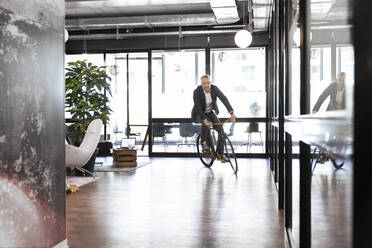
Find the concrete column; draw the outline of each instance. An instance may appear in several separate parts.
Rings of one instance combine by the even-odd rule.
[[[65,180],[64,133],[64,46],[63,38],[65,9],[63,0],[35,0],[31,1],[15,0],[1,0],[0,5],[0,247],[52,247],[66,239]]]

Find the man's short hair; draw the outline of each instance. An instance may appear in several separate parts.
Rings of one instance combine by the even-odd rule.
[[[209,82],[210,80],[210,75],[207,74],[203,75],[200,79],[202,80],[204,78],[208,79]]]

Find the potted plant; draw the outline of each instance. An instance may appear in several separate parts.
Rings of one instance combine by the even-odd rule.
[[[106,72],[105,67],[96,66],[85,60],[81,61],[79,60],[75,62],[69,62],[66,69],[65,80],[65,110],[71,114],[71,120],[72,124],[68,127],[68,134],[74,145],[79,145],[83,138],[86,130],[90,122],[95,119],[102,119],[103,124],[107,124],[110,115],[112,111],[109,105],[109,99],[108,95],[111,95],[110,83],[111,79]]]

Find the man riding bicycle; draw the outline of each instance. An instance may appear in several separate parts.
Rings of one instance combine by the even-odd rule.
[[[212,127],[218,132],[218,140],[222,142],[217,152],[221,155],[221,162],[227,162],[228,158],[223,154],[223,150],[225,146],[225,140],[221,137],[223,137],[223,127],[219,125],[213,125],[214,123],[218,123],[220,122],[217,116],[219,112],[218,106],[216,101],[218,97],[225,106],[231,116],[230,117],[230,121],[235,124],[236,118],[233,109],[230,104],[227,98],[221,91],[217,86],[211,84],[209,75],[205,75],[201,77],[201,84],[194,91],[193,95],[194,105],[192,111],[192,120],[195,122],[202,122],[203,124],[201,128],[201,140],[203,151],[207,151],[209,149],[207,141],[208,136],[209,128]]]

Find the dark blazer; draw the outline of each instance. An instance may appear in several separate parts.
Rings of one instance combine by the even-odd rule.
[[[206,104],[206,100],[205,96],[204,91],[201,85],[199,85],[194,91],[193,95],[194,105],[192,111],[191,117],[194,123],[195,122],[200,122],[205,119],[207,119],[207,116],[205,114]],[[216,85],[211,85],[210,94],[211,92],[212,104],[212,111],[213,109],[218,116],[219,110],[217,104],[217,96],[223,104],[224,104],[230,114],[233,110],[227,98]]]
[[[342,102],[341,106],[337,106],[336,102],[337,90],[337,84],[338,83],[334,82],[327,87],[319,97],[316,103],[313,108],[313,112],[316,111],[316,112],[319,111],[320,108],[324,101],[330,96],[330,100],[326,110],[328,111],[340,109],[345,109],[345,90],[342,97]]]

